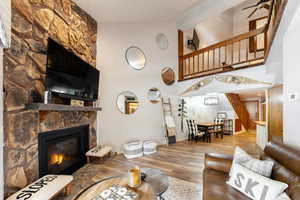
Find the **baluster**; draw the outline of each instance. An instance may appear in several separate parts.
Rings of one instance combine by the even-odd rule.
[[[242,62],[241,61],[241,43],[239,39],[238,44],[238,63]]]
[[[225,49],[225,64],[227,64],[227,52],[228,48],[226,44]]]
[[[188,74],[187,73],[187,70],[186,59],[183,60],[184,66],[184,75]]]
[[[257,55],[257,36],[254,36],[254,42],[255,40],[254,47],[254,59],[256,59]]]
[[[186,72],[186,66],[185,68],[186,64],[185,66],[185,60],[183,58],[182,63],[183,70],[182,68],[183,78],[185,76]]]
[[[232,52],[231,59],[231,63],[233,66],[234,62],[234,43],[232,43],[232,47],[231,52],[232,50],[231,54]]]
[[[193,73],[195,73],[195,56],[193,56]]]
[[[190,67],[191,65],[191,60],[189,56],[188,61],[189,61],[188,66],[188,75],[190,75],[191,71]]]
[[[183,63],[183,71],[185,77],[186,74],[186,60],[184,58]]]
[[[212,69],[216,68],[215,67],[215,49],[213,49],[213,58]]]
[[[197,69],[199,69],[197,71],[199,74],[200,70],[200,55],[199,53],[197,59],[198,57],[198,65]]]
[[[209,71],[210,66],[209,68],[209,57],[210,51],[208,49],[207,62],[207,68]]]
[[[248,53],[249,55],[249,40],[250,39],[246,40],[246,63],[248,61],[249,57]]]
[[[206,52],[203,52],[202,55],[202,71],[204,71],[204,53]]]
[[[221,67],[221,46],[219,49],[219,67]]]

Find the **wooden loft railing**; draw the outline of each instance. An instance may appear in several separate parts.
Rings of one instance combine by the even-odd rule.
[[[249,65],[250,63],[254,64],[263,62],[264,58],[264,51],[258,51],[254,47],[254,52],[250,54],[249,47],[249,42],[250,38],[254,38],[254,41],[261,34],[265,34],[265,28],[260,28],[244,34],[242,34],[231,39],[218,43],[183,56],[182,55],[180,59],[181,75],[180,80],[185,80],[201,76],[209,75],[222,72],[231,70],[234,66],[245,65],[243,64]]]
[[[280,22],[285,7],[288,0],[272,0],[267,23],[264,27],[236,36],[228,40],[224,41],[218,43],[185,55],[183,55],[183,33],[179,30],[179,81],[182,81],[200,77],[244,68],[264,64],[266,60]]]

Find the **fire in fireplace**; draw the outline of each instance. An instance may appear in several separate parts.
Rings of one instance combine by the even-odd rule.
[[[89,144],[89,125],[74,127],[65,129],[61,129],[44,133],[40,133],[38,138],[39,146],[39,173],[40,177],[41,177],[47,174],[70,174],[72,173],[81,167],[86,163],[86,158],[85,154],[88,150]]]
[[[50,162],[47,162],[51,165],[55,165],[58,166],[62,164],[64,159],[64,154],[58,153],[54,153],[50,155]]]

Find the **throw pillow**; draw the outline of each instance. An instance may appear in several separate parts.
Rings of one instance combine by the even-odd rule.
[[[250,198],[254,200],[276,200],[284,191],[288,186],[287,184],[267,178],[256,173],[240,165],[235,163],[234,166],[233,170],[232,175],[229,180],[226,183],[244,194]]]
[[[237,163],[252,171],[261,175],[269,178],[271,175],[274,163],[273,161],[267,160],[262,161],[254,158],[239,147],[237,147],[236,146],[234,155],[233,164],[236,163]],[[232,166],[229,175],[230,176],[232,175],[233,165]]]
[[[291,200],[289,196],[285,193],[283,193],[275,200]]]

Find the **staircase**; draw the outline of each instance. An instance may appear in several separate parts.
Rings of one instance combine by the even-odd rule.
[[[241,100],[238,94],[228,93],[225,94],[230,103],[235,111],[242,124],[247,131],[249,130],[249,125],[250,127],[249,121],[250,123],[250,117],[248,112],[247,109],[244,104]]]

